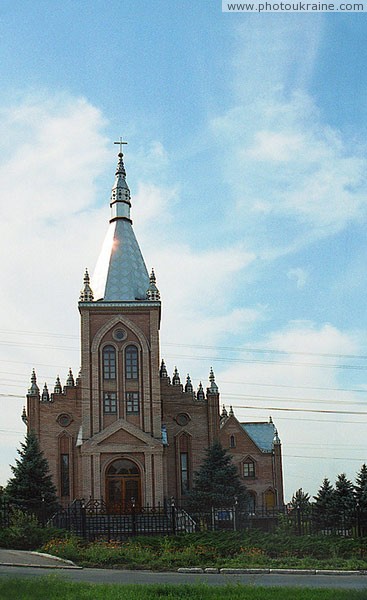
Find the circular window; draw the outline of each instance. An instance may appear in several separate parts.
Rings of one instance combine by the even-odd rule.
[[[72,420],[72,417],[68,414],[62,414],[58,416],[57,419],[58,424],[62,427],[67,427],[71,424]]]
[[[181,413],[177,415],[175,419],[178,425],[183,426],[187,425],[190,420],[190,417],[185,413]]]
[[[126,334],[125,330],[121,328],[118,328],[113,331],[113,338],[117,341],[122,341],[126,338]]]

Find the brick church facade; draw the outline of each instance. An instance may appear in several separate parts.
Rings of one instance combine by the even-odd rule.
[[[281,444],[273,422],[239,423],[232,410],[219,410],[219,392],[212,369],[206,391],[201,384],[195,391],[188,375],[184,385],[176,368],[171,379],[164,363],[160,358],[159,334],[161,315],[161,302],[154,272],[149,276],[134,233],[130,216],[131,199],[122,155],[120,151],[110,203],[112,217],[92,281],[86,271],[79,303],[81,322],[81,370],[75,381],[71,369],[63,387],[58,376],[53,391],[49,392],[47,384],[40,391],[34,371],[27,397],[27,411],[24,415],[28,428],[35,431],[48,462],[60,501],[64,506],[79,498],[104,498],[110,507],[127,508],[132,499],[139,506],[156,505],[174,497],[179,505],[193,485],[194,472],[200,467],[207,447],[217,438],[228,449],[249,492],[249,511],[283,504],[283,486]]]

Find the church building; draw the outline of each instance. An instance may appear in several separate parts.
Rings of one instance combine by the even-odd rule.
[[[76,380],[70,369],[64,387],[58,377],[51,393],[47,384],[39,388],[34,370],[27,396],[27,409],[24,415],[29,430],[35,430],[48,463],[61,504],[65,506],[76,499],[104,499],[111,510],[127,510],[132,501],[137,506],[155,506],[173,498],[180,504],[192,487],[195,470],[199,469],[208,446],[218,439],[231,454],[249,494],[249,511],[283,505],[283,489],[281,444],[273,422],[239,423],[231,408],[220,413],[218,388],[212,368],[206,390],[200,383],[195,390],[189,375],[182,384],[177,367],[171,378],[160,355],[159,335],[161,316],[161,300],[154,271],[149,275],[132,227],[130,190],[127,183],[123,155],[120,149],[115,179],[110,198],[111,216],[107,232],[92,280],[86,270],[78,306],[81,320],[81,368]]]

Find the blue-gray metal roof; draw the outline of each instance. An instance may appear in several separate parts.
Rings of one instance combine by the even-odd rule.
[[[125,219],[117,219],[111,222],[92,278],[92,287],[95,301],[101,300],[108,301],[128,301],[145,300],[149,284],[149,275],[130,221]]]
[[[275,432],[275,427],[273,423],[263,422],[253,423],[241,423],[242,427],[258,447],[261,451],[270,452],[273,450],[273,443]]]

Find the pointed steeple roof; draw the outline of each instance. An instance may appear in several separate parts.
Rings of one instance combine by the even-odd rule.
[[[86,302],[93,301],[94,297],[93,292],[90,286],[90,279],[88,271],[88,269],[85,270],[84,279],[84,285],[80,293],[80,298],[79,298],[81,302]]]
[[[92,286],[95,300],[108,302],[123,301],[133,302],[138,301],[145,301],[150,282],[147,269],[132,227],[132,222],[130,216],[130,209],[131,205],[129,188],[126,182],[126,173],[121,150],[118,157],[115,181],[111,194],[111,216],[109,228],[92,278]]]

